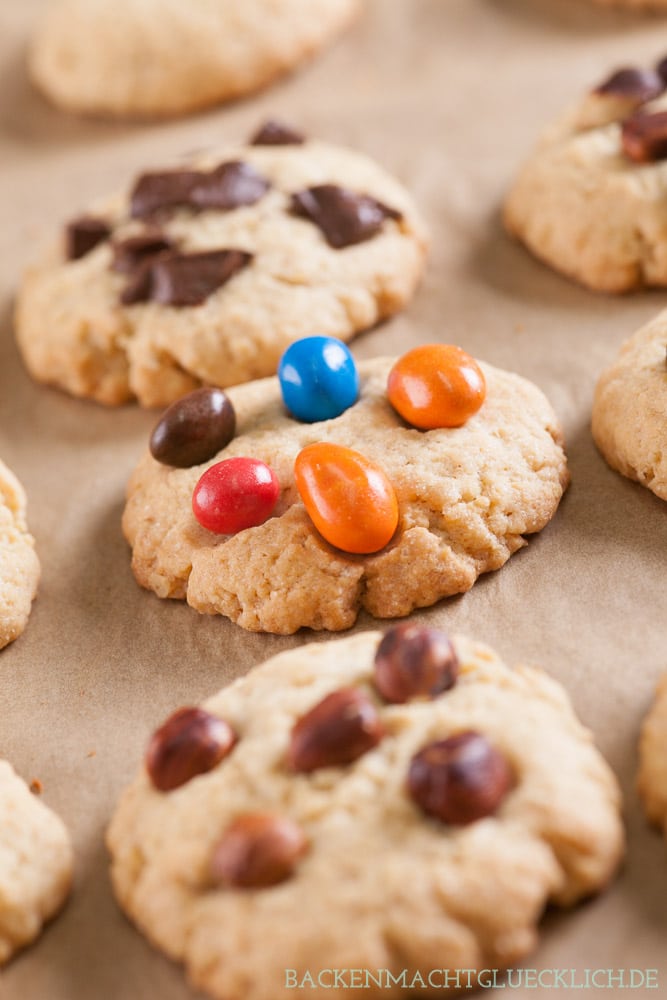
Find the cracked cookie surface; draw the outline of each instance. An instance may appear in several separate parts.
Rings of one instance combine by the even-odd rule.
[[[264,176],[272,186],[255,203],[227,210],[176,207],[160,220],[161,232],[187,253],[233,247],[254,255],[250,263],[198,306],[176,307],[153,301],[124,306],[120,300],[128,278],[114,270],[112,244],[107,238],[79,259],[64,261],[61,247],[25,275],[16,306],[16,335],[24,360],[33,377],[80,396],[115,405],[136,397],[143,406],[164,406],[204,382],[223,387],[274,373],[284,348],[299,338],[315,333],[347,340],[402,308],[413,295],[422,271],[426,247],[425,229],[406,189],[365,156],[314,140],[298,145],[241,147],[204,155],[188,166],[211,171],[222,162],[244,162]],[[339,250],[329,245],[317,225],[291,211],[290,196],[301,189],[331,183],[374,197],[401,213],[401,219],[387,218],[374,237]],[[147,231],[144,222],[131,218],[127,194],[94,206],[90,213],[109,225],[111,241],[122,241]]]
[[[520,170],[504,203],[504,221],[507,231],[521,241],[539,259],[561,273],[597,291],[620,293],[644,287],[667,285],[667,167],[664,160],[635,163],[622,152],[622,121],[639,109],[645,114],[667,111],[667,98],[663,95],[651,101],[637,102],[615,95],[592,92],[546,131]]]
[[[396,618],[470,588],[481,573],[500,568],[526,542],[524,535],[540,531],[555,513],[569,478],[559,424],[546,398],[531,382],[513,374],[482,364],[487,383],[486,403],[463,427],[423,431],[407,426],[389,404],[386,394],[387,377],[395,358],[360,362],[361,392],[359,401],[335,419],[304,425],[285,412],[277,378],[230,389],[229,394],[237,413],[237,435],[214,460],[190,469],[169,469],[146,454],[131,477],[122,527],[133,550],[132,565],[138,582],[162,597],[184,598],[199,612],[225,615],[248,630],[289,634],[304,626],[335,631],[351,627],[362,607],[378,618]],[[353,556],[332,547],[318,534],[296,491],[293,468],[296,455],[309,444],[321,440],[345,445],[381,465],[395,489],[399,508],[399,525],[394,539],[377,554]],[[273,518],[231,536],[215,535],[199,525],[192,514],[192,492],[203,471],[217,461],[235,456],[250,456],[269,464],[279,479],[281,494]]]
[[[38,27],[30,48],[29,65],[32,80],[51,101],[68,111],[121,116],[163,116],[184,114],[255,90],[302,63],[324,45],[352,20],[359,8],[359,0],[242,0],[199,0],[194,4],[185,0],[116,0],[112,6],[105,0],[54,0]]]
[[[26,520],[26,499],[24,490],[12,472],[0,460],[0,649],[16,638],[23,632],[27,623],[32,603],[36,593],[40,575],[40,567],[34,546],[34,540],[28,531]]]
[[[644,485],[662,499],[667,501],[667,445],[665,431],[667,421],[667,312],[663,312],[624,343],[614,361],[600,376],[595,392],[592,415],[592,431],[596,444],[610,466],[624,475]]]
[[[525,956],[537,943],[537,925],[548,901],[565,907],[603,888],[613,875],[623,850],[619,789],[613,775],[574,714],[564,690],[542,672],[524,667],[509,669],[490,648],[459,635],[452,640],[460,665],[457,685],[434,699],[386,705],[373,684],[373,659],[382,634],[367,631],[351,637],[292,649],[268,661],[206,702],[203,708],[232,725],[239,741],[222,762],[167,794],[156,791],[143,770],[121,799],[107,836],[112,858],[112,878],[118,902],[154,944],[184,964],[193,983],[221,1000],[273,1000],[285,987],[285,969],[310,970],[316,977],[320,969],[417,970],[504,968]],[[516,783],[493,816],[455,827],[426,817],[405,791],[410,758],[427,742],[472,729],[484,735],[512,765]],[[279,885],[255,890],[223,888],[211,883],[210,862],[221,832],[240,815],[259,809],[272,811],[299,825],[309,844],[292,875]],[[352,686],[362,689],[375,704],[386,734],[379,744],[348,765],[295,774],[285,764],[293,724],[329,693]],[[396,985],[371,993],[398,997],[406,992]],[[427,995],[447,994],[440,979]]]
[[[60,818],[35,797],[6,761],[0,759],[0,965],[8,961],[14,952],[31,942],[39,933],[44,922],[54,915],[64,902],[69,890],[72,871],[72,851],[68,834]]]

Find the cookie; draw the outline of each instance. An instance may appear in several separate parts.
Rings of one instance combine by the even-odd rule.
[[[178,468],[179,456],[145,454],[129,481],[122,527],[133,550],[132,565],[137,581],[163,598],[184,599],[199,612],[225,615],[248,630],[286,634],[304,628],[339,630],[351,627],[361,607],[380,619],[398,617],[470,588],[481,573],[497,569],[555,514],[569,476],[559,424],[546,398],[534,385],[519,376],[479,363],[486,382],[486,397],[480,409],[461,426],[421,430],[407,422],[390,403],[387,386],[390,373],[402,372],[394,358],[379,358],[359,364],[359,400],[331,419],[305,422],[292,416],[283,403],[279,378],[232,388],[227,394],[235,414],[235,429],[226,426],[222,439],[212,436],[208,462],[196,448],[192,467]],[[193,442],[205,437],[211,415],[194,419]],[[164,420],[177,428],[188,424],[176,403],[175,417]],[[426,348],[426,374],[438,370]],[[249,520],[233,520],[246,506]],[[155,430],[161,440],[162,421]]]
[[[6,761],[0,760],[0,965],[4,964],[14,953],[37,937],[44,923],[60,909],[68,894],[72,875],[72,850],[68,834],[62,821],[32,794]]]
[[[404,188],[364,156],[329,144],[308,140],[275,123],[261,129],[251,145],[203,155],[187,167],[141,175],[126,194],[101,203],[68,225],[63,245],[26,275],[16,303],[16,331],[20,349],[32,377],[102,403],[119,404],[136,397],[143,406],[163,406],[203,383],[226,386],[275,373],[280,355],[291,342],[311,332],[347,339],[401,309],[413,295],[422,271],[426,245],[425,229]]]
[[[663,312],[626,341],[612,364],[602,373],[596,387],[592,413],[592,433],[598,448],[611,467],[652,490],[659,497],[667,501],[667,455],[665,448],[667,421],[667,312]]]
[[[594,290],[615,293],[626,292],[646,286],[667,286],[667,175],[664,168],[667,155],[667,58],[653,67],[627,67],[613,73],[546,132],[521,169],[504,204],[504,221],[508,232],[520,240],[537,257],[556,270]]]
[[[26,520],[26,497],[22,486],[10,470],[0,460],[0,649],[16,638],[24,631],[30,613],[32,601],[36,595],[40,574],[40,566],[34,547],[34,540],[28,531]]]
[[[37,28],[29,51],[29,70],[33,81],[48,99],[66,111],[128,117],[180,115],[257,90],[307,60],[351,21],[359,8],[359,0],[255,0],[197,0],[196,6],[186,0],[118,0],[112,7],[104,0],[54,0]]]
[[[667,675],[658,684],[655,700],[642,726],[639,748],[638,788],[649,822],[662,829],[667,837]]]
[[[170,718],[151,739],[144,768],[122,798],[108,832],[113,884],[120,905],[152,943],[185,965],[194,984],[220,1000],[270,1000],[288,986],[325,984],[330,970],[364,970],[389,997],[403,996],[407,985],[434,996],[443,992],[443,970],[501,969],[520,960],[536,945],[538,921],[547,902],[566,907],[606,886],[624,850],[617,782],[573,712],[563,688],[538,670],[508,668],[490,648],[464,637],[453,637],[408,622],[385,634],[372,632],[284,651],[197,708],[185,708]]]

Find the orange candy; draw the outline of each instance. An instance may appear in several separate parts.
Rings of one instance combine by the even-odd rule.
[[[432,344],[414,348],[397,360],[388,377],[387,392],[390,403],[406,422],[422,430],[461,426],[481,407],[486,395],[486,384],[484,376],[477,362],[461,348],[453,345]]]
[[[307,446],[297,456],[294,467],[296,484],[307,511],[320,534],[333,546],[350,553],[366,554],[378,551],[390,541],[398,525],[398,503],[392,484],[381,467],[354,450],[333,443],[319,442]]]

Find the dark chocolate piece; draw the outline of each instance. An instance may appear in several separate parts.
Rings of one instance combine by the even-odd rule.
[[[195,306],[200,304],[250,262],[252,254],[236,249],[227,249],[185,254],[175,252],[167,253],[156,258],[151,267],[149,296],[152,300],[164,305],[183,306]]]
[[[69,222],[66,227],[65,236],[65,252],[68,260],[76,260],[85,256],[100,243],[108,239],[111,234],[111,228],[104,220],[90,216],[82,216]]]
[[[332,184],[326,184],[309,188],[292,195],[292,208],[295,213],[311,220],[320,228],[327,241],[332,247],[339,249],[368,240],[378,232],[387,218],[397,220],[401,218],[401,213],[367,195],[360,194]]]
[[[667,158],[667,110],[651,114],[638,113],[625,120],[622,124],[621,139],[623,151],[628,158],[637,163],[648,163],[657,161]]]
[[[201,172],[192,170],[175,170],[162,172],[148,172],[139,177],[130,196],[130,209],[133,218],[142,218],[151,216],[161,211],[189,205],[193,187],[199,182],[202,176]]]
[[[141,264],[145,263],[147,259],[163,251],[173,249],[173,243],[160,229],[147,230],[143,233],[113,243],[113,251],[114,255],[112,265],[113,270],[125,274],[133,274]]]
[[[616,71],[600,85],[594,89],[593,93],[600,95],[611,96],[635,100],[639,103],[644,103],[657,97],[664,91],[667,85],[658,70],[645,70],[632,67],[626,67]]]
[[[196,208],[230,210],[237,207],[251,205],[260,200],[271,185],[252,165],[241,161],[231,161],[220,165],[210,173],[202,173],[190,192],[189,204]]]
[[[666,88],[667,86],[667,57],[665,57],[657,63],[655,68],[657,73],[658,73],[665,83]]]
[[[264,123],[252,137],[250,141],[251,145],[267,146],[282,145],[302,145],[305,141],[305,137],[302,133],[279,121],[273,120],[269,120]]]

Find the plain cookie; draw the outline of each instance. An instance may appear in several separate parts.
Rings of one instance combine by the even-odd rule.
[[[638,787],[649,822],[662,829],[667,838],[667,677],[663,677],[658,685],[654,703],[642,726],[639,748],[640,763],[638,777]]]
[[[113,884],[120,905],[152,943],[185,965],[193,983],[220,1000],[270,1000],[283,995],[287,969],[316,980],[321,969],[362,970],[381,979],[371,995],[404,996],[401,973],[425,995],[451,994],[439,977],[428,986],[428,970],[503,968],[519,961],[537,945],[536,927],[548,902],[567,907],[603,888],[613,875],[624,848],[618,784],[557,683],[533,668],[509,669],[489,647],[410,624],[388,632],[378,653],[379,632],[284,651],[198,708],[179,711],[152,737],[144,769],[124,794],[108,832]],[[419,696],[406,692],[405,684],[423,688]],[[380,686],[376,655],[384,660]]]
[[[555,269],[594,290],[619,293],[647,286],[667,286],[667,148],[664,143],[667,100],[664,91],[667,78],[667,59],[650,68],[627,67],[611,75],[546,132],[521,169],[504,204],[504,222],[509,233],[521,240],[534,255]]]
[[[34,540],[28,531],[26,520],[26,497],[22,486],[10,470],[0,460],[0,649],[17,638],[26,626],[40,577],[40,566],[34,547]]]
[[[203,383],[226,386],[275,373],[280,356],[291,342],[312,333],[348,339],[401,309],[413,295],[422,272],[426,246],[425,229],[407,192],[383,170],[361,154],[315,141],[301,141],[275,125],[261,131],[262,143],[205,155],[187,166],[142,175],[127,194],[101,203],[69,225],[65,241],[25,277],[16,306],[16,335],[25,362],[33,378],[110,405],[136,398],[144,406],[163,406]]]
[[[541,530],[554,515],[569,479],[559,424],[546,398],[533,384],[513,374],[482,364],[488,393],[482,408],[462,427],[421,431],[407,425],[389,403],[385,386],[394,358],[360,363],[361,389],[359,401],[334,419],[308,424],[293,419],[284,408],[277,378],[234,388],[228,394],[236,411],[236,436],[212,461],[190,468],[170,469],[146,454],[130,479],[123,521],[125,535],[133,549],[132,564],[137,581],[163,598],[184,598],[199,612],[225,615],[249,630],[287,634],[303,628],[338,630],[351,627],[362,607],[378,618],[398,617],[470,588],[481,573],[500,568],[526,541],[524,536]],[[379,464],[392,484],[398,501],[399,526],[393,539],[374,555],[351,555],[327,543],[315,528],[295,487],[294,458],[309,444],[321,441],[342,445]],[[280,499],[270,520],[232,535],[213,534],[196,522],[192,508],[192,491],[205,470],[218,461],[235,456],[250,456],[272,467],[280,485]]]
[[[598,448],[611,467],[652,490],[659,497],[667,501],[667,452],[666,447],[667,407],[667,312],[663,312],[624,343],[615,361],[602,373],[596,387],[592,415],[592,433]]]
[[[166,116],[183,114],[257,90],[308,59],[350,22],[359,9],[359,0],[242,0],[195,0],[114,0],[53,0],[35,33],[29,52],[29,70],[34,83],[53,103],[68,111],[120,116]]]
[[[44,923],[60,909],[69,891],[72,873],[72,851],[68,834],[61,820],[35,797],[6,761],[0,760],[0,965],[4,964],[14,953],[37,937]]]

